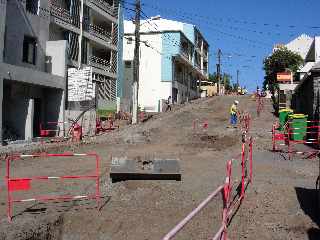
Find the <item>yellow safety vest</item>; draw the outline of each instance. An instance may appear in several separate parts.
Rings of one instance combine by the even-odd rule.
[[[237,110],[237,106],[234,104],[233,103],[230,109],[230,114],[236,114]]]

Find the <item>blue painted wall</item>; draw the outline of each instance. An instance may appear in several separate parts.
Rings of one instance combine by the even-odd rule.
[[[161,80],[166,82],[170,82],[173,80],[172,73],[173,75],[172,62],[172,56],[176,55],[179,53],[180,49],[179,45],[180,41],[180,33],[176,32],[172,32],[174,33],[162,33],[161,37],[162,39],[162,54],[161,75]]]
[[[195,29],[194,25],[184,23],[183,26],[183,32],[190,41],[194,44],[195,44]]]
[[[117,46],[118,50],[117,55],[117,84],[116,82],[117,97],[123,97],[123,90],[122,92],[124,85],[124,74],[123,55],[123,41],[124,29],[123,16],[123,12],[122,1],[119,1],[118,16],[118,42]]]

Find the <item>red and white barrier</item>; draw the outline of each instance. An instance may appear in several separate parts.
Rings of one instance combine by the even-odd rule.
[[[40,128],[40,137],[58,137],[61,135],[60,133],[62,132],[62,136],[66,135],[65,134],[65,124],[67,124],[67,122],[61,122],[57,121],[59,122],[52,122],[40,123],[39,130]]]
[[[97,154],[93,153],[81,154],[68,153],[58,154],[48,154],[44,153],[45,154],[17,155],[7,156],[6,161],[6,171],[7,193],[7,216],[10,223],[12,220],[12,214],[14,203],[18,203],[36,201],[44,202],[49,201],[63,201],[68,200],[91,199],[96,199],[97,204],[98,208],[101,195],[100,192],[100,158]],[[10,162],[21,159],[39,157],[79,157],[84,156],[96,159],[95,160],[95,169],[93,174],[83,175],[52,176],[37,176],[18,178],[14,178],[10,175],[12,166]],[[95,194],[89,195],[76,195],[72,196],[68,195],[46,196],[36,196],[31,198],[23,199],[15,199],[12,194],[12,192],[19,191],[31,191],[31,181],[48,181],[54,179],[58,179],[65,180],[72,179],[95,180],[96,183]]]
[[[296,128],[292,127],[292,122],[287,122],[284,127],[284,131],[282,132],[278,131],[275,123],[272,127],[272,151],[279,151],[278,145],[283,146],[287,146],[286,152],[288,155],[289,160],[291,159],[293,154],[301,154],[303,155],[308,154],[306,158],[309,158],[314,156],[320,151],[318,150],[302,151],[298,151],[294,149],[294,145],[295,146],[299,144],[312,145],[316,145],[316,147],[320,147],[320,126],[319,121],[307,121],[307,124],[312,124],[306,127]],[[305,130],[306,138],[302,140],[294,140],[294,135],[302,133],[300,132],[295,132],[295,130]],[[279,144],[276,143],[283,142]]]
[[[306,121],[308,125],[305,127],[296,128],[292,127],[292,122],[288,122],[287,133],[288,142],[287,140],[288,150],[288,155],[290,160],[292,156],[292,154],[309,154],[308,158],[315,156],[318,151],[319,150],[301,151],[297,151],[294,149],[295,145],[301,144],[312,145],[318,147],[319,147],[320,141],[319,137],[320,135],[320,122],[318,121]],[[306,133],[306,138],[302,140],[294,140],[294,135],[298,135],[302,133],[300,132],[295,132],[295,130],[301,130]]]
[[[263,111],[264,105],[264,99],[259,95],[257,95],[256,100],[256,108],[257,116],[259,117],[262,111]]]
[[[199,119],[195,119],[194,121],[193,119],[192,127],[194,131],[198,130],[200,128],[205,129],[205,130],[209,128],[209,124],[207,119],[204,119],[201,123]]]
[[[242,131],[243,132],[244,132],[248,133],[250,129],[251,123],[251,115],[248,113],[243,113],[245,114],[240,114],[239,118]]]
[[[252,182],[252,163],[253,140],[254,139],[250,138],[248,143],[243,143],[242,148],[241,155],[241,192],[238,199],[235,201],[231,202],[232,189],[233,183],[237,182],[236,180],[232,181],[232,166],[233,162],[238,160],[233,159],[227,161],[226,172],[226,178],[224,184],[220,186],[213,192],[193,210],[170,231],[161,239],[163,240],[169,240],[176,236],[196,215],[202,210],[220,193],[222,194],[223,203],[222,216],[222,221],[220,227],[216,233],[211,240],[227,240],[227,227],[230,222],[231,218],[235,211],[241,203],[244,198],[245,194],[245,187],[247,182]],[[250,164],[250,168],[249,179],[246,179],[245,172],[246,160],[249,160]],[[246,156],[246,147],[249,147],[248,151],[250,155]]]

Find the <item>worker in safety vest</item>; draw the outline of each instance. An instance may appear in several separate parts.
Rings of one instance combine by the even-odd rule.
[[[237,121],[237,115],[238,111],[237,107],[239,103],[239,101],[235,100],[233,104],[231,105],[230,112],[230,120],[231,126],[232,124],[235,128],[236,127]]]

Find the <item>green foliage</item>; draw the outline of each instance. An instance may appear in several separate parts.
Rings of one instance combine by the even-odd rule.
[[[269,90],[273,93],[277,90],[278,86],[276,77],[277,73],[287,71],[285,70],[289,69],[295,74],[303,63],[303,59],[300,55],[289,50],[285,47],[283,47],[276,51],[270,56],[264,59],[264,63],[263,61],[264,66],[263,68],[265,72],[264,88],[268,85]]]
[[[228,90],[232,90],[231,79],[232,78],[230,74],[226,73],[223,73],[221,76],[221,84],[225,84],[225,89]],[[213,82],[214,83],[218,83],[218,76],[216,72],[212,73],[214,74],[209,74],[209,81]]]
[[[295,75],[303,63],[303,59],[300,55],[289,50],[285,46],[276,51],[270,56],[265,58],[263,62],[264,66],[263,68],[265,72],[263,88],[266,89],[268,85],[268,90],[271,92],[275,110],[279,109],[278,108],[278,103],[275,97],[275,93],[279,90],[279,86],[277,82],[277,73],[282,72],[289,70]]]
[[[98,109],[97,112],[98,115],[102,117],[108,117],[109,114],[113,114],[117,111],[116,110],[112,110]]]

